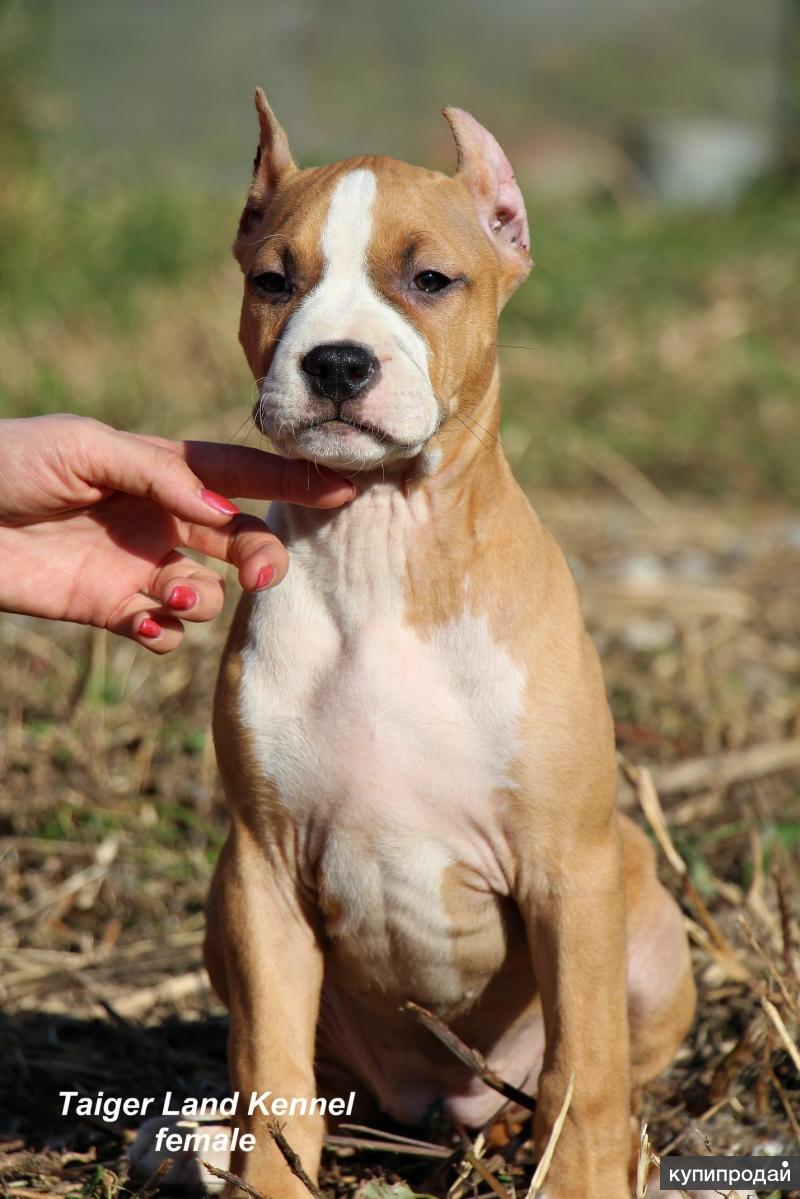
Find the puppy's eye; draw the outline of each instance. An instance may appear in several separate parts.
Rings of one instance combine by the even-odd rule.
[[[257,290],[263,293],[274,295],[286,294],[291,292],[291,287],[286,276],[278,272],[273,271],[269,271],[258,275],[253,276],[251,281]]]
[[[432,270],[426,270],[417,275],[413,281],[414,287],[419,290],[429,294],[441,291],[449,286],[454,281],[440,272]]]

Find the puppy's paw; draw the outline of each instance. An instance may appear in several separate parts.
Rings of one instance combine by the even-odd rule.
[[[151,1177],[163,1160],[172,1159],[173,1165],[161,1181],[166,1186],[196,1189],[201,1187],[208,1191],[217,1192],[222,1190],[224,1182],[205,1168],[202,1162],[207,1162],[219,1169],[229,1169],[231,1128],[225,1125],[204,1123],[190,1117],[178,1117],[171,1119],[153,1117],[142,1124],[127,1154],[133,1177],[143,1181]],[[176,1150],[166,1147],[166,1140],[174,1134],[180,1135],[182,1148]]]

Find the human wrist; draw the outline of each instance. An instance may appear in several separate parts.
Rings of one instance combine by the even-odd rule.
[[[20,561],[19,530],[0,521],[0,612],[19,612],[25,610],[20,605],[24,588],[20,586],[21,578],[25,573]]]

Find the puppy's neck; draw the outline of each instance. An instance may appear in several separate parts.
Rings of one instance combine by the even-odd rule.
[[[489,387],[477,403],[463,404],[457,399],[441,429],[415,458],[365,471],[341,471],[356,487],[355,498],[339,510],[324,510],[294,506],[283,512],[284,505],[274,506],[273,513],[281,508],[281,531],[295,540],[322,534],[335,538],[359,524],[373,526],[376,533],[383,525],[388,530],[403,522],[412,524],[451,519],[473,497],[479,506],[481,498],[497,497],[494,488],[502,485],[511,474],[501,446],[499,427],[499,384],[496,372]]]
[[[498,383],[494,382],[478,404],[451,417],[423,453],[400,470],[357,473],[351,477],[357,492],[353,500],[335,511],[274,504],[270,514],[270,524],[289,549],[291,557],[312,575],[315,585],[329,594],[358,594],[366,604],[401,592],[418,571],[421,558],[434,588],[437,577],[465,574],[477,540],[490,536],[506,489],[515,485],[499,439]]]

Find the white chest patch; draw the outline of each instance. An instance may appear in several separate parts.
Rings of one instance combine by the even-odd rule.
[[[498,793],[509,788],[524,687],[524,674],[493,636],[484,617],[467,612],[435,629],[427,639],[402,622],[402,592],[389,586],[371,589],[355,570],[328,595],[314,577],[321,569],[319,547],[292,545],[292,567],[282,586],[256,600],[244,662],[240,707],[258,759],[297,827],[303,860],[297,865],[308,883],[318,888],[330,935],[353,944],[381,970],[411,956],[424,977],[427,957],[442,992],[442,968],[447,962],[449,920],[442,901],[442,877],[448,865],[465,864],[485,890],[507,894],[505,863],[495,804]],[[413,956],[401,952],[417,940],[420,944]]]

